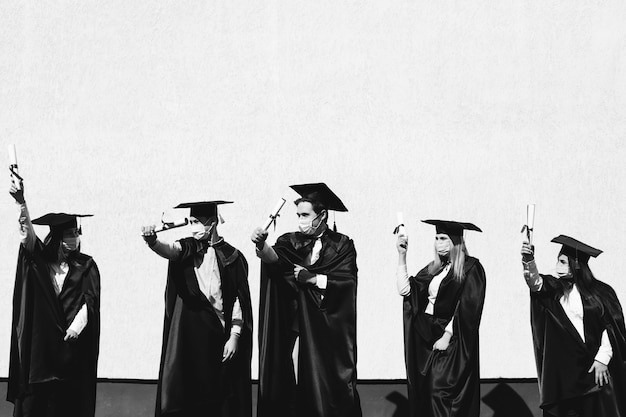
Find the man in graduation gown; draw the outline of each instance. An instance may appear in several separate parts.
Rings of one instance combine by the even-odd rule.
[[[22,239],[19,251],[13,299],[13,314],[7,400],[15,404],[14,417],[93,417],[95,412],[97,363],[99,350],[100,320],[100,278],[98,268],[92,257],[80,252],[79,228],[76,218],[87,216],[62,213],[51,213],[31,221],[24,198],[23,185],[19,188],[11,186],[11,193],[20,207],[20,228]],[[50,233],[43,243],[35,234],[33,224],[50,226]]]
[[[190,222],[193,236],[169,243],[157,239],[154,226],[144,227],[142,231],[145,240],[153,251],[170,260],[169,264],[165,300],[165,315],[162,351],[157,393],[156,416],[202,417],[248,417],[252,416],[251,399],[251,380],[252,320],[250,294],[247,280],[248,266],[244,256],[217,234],[216,226],[220,217],[217,211],[217,205],[229,203],[224,200],[181,204],[175,208],[191,208]]]
[[[257,255],[262,259],[259,325],[259,380],[258,417],[292,416],[313,417],[360,417],[362,413],[356,385],[356,300],[357,278],[356,252],[351,238],[327,228],[328,210],[347,211],[340,199],[323,183],[291,186],[303,197],[296,201],[300,232],[288,233],[279,237],[272,248],[265,243],[267,232],[259,228],[253,232],[252,239],[257,248]]]
[[[531,290],[531,321],[540,393],[540,404],[545,416],[615,417],[626,416],[626,332],[622,309],[615,292],[609,285],[594,278],[588,266],[589,257],[596,257],[603,252],[568,236],[560,235],[551,241],[563,245],[557,263],[557,277],[538,273],[531,246],[525,244],[522,251],[525,278]],[[579,314],[572,314],[576,309],[576,303],[581,303]],[[564,266],[562,275],[559,262]]]

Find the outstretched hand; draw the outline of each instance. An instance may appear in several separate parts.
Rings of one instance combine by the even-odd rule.
[[[146,226],[142,226],[141,229],[142,236],[145,242],[150,246],[151,246],[156,242],[157,238],[156,231],[155,232],[156,226],[154,225],[148,225]]]
[[[10,195],[14,198],[17,203],[22,204],[25,202],[24,197],[24,188],[23,181],[19,180],[19,190],[14,181],[12,178],[11,185],[9,191]]]

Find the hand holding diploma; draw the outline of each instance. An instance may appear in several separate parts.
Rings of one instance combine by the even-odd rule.
[[[157,239],[156,232],[156,226],[154,225],[148,225],[146,226],[142,226],[141,229],[142,236],[144,240],[149,246],[153,246]]]

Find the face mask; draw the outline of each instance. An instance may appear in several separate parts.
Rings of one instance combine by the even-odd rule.
[[[452,244],[451,240],[436,240],[435,246],[436,248],[437,253],[441,256],[448,256],[451,248]]]
[[[209,238],[212,232],[213,227],[214,223],[209,226],[208,228],[203,224],[199,222],[191,225],[191,232],[193,237],[198,240],[205,240]]]
[[[321,223],[320,221],[317,226],[313,226],[313,221],[319,217],[322,213],[321,213],[312,218],[313,219],[309,218],[300,217],[299,222],[299,229],[303,234],[310,235],[314,235],[317,231]]]
[[[562,262],[557,262],[556,269],[556,273],[560,280],[561,279],[565,279],[565,280],[569,279],[571,280],[573,278],[569,268],[569,265],[561,263]]]
[[[76,237],[66,237],[62,238],[62,242],[61,243],[64,251],[69,252],[77,251],[80,244],[80,239],[77,235]]]

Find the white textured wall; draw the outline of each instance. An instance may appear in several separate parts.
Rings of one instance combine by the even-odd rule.
[[[468,235],[469,252],[481,259],[487,272],[488,289],[481,331],[482,377],[534,377],[527,295],[520,271],[519,250],[525,203],[537,202],[536,240],[539,266],[551,269],[559,248],[548,240],[563,232],[606,250],[591,266],[599,277],[612,285],[626,304],[625,212],[626,4],[622,1],[573,0],[568,2],[494,1],[263,2],[255,1],[96,1],[0,2],[0,143],[16,143],[32,215],[64,210],[96,213],[84,223],[83,250],[94,256],[102,272],[102,328],[100,377],[156,379],[161,341],[165,263],[148,250],[139,236],[140,224],[158,220],[163,210],[185,200],[232,199],[238,203],[224,208],[223,234],[251,261],[250,278],[256,314],[259,266],[248,236],[281,196],[294,200],[289,184],[325,180],[351,210],[336,217],[341,231],[353,237],[357,245],[360,283],[358,321],[359,374],[360,378],[403,378],[401,303],[393,284],[396,260],[393,231],[396,210],[404,211],[410,234],[409,270],[414,273],[431,259],[433,229],[417,221],[426,217],[475,221],[486,233]],[[0,376],[7,375],[11,297],[18,240],[16,209],[7,193],[0,207],[0,307]],[[290,203],[271,238],[296,227],[294,208]]]

